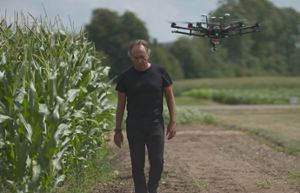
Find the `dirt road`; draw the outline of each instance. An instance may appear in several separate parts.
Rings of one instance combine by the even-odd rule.
[[[193,124],[178,128],[178,132],[176,138],[166,142],[165,163],[165,168],[161,182],[160,189],[160,193],[300,193],[300,159],[296,157],[287,155],[283,153],[278,152],[250,137],[245,133],[238,131],[221,129],[214,126],[206,126]],[[117,155],[114,160],[116,178],[114,182],[105,185],[101,184],[93,187],[92,193],[132,193],[132,188],[131,171],[127,144],[121,150],[117,150]]]

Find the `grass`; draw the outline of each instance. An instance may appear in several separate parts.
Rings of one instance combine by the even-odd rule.
[[[211,105],[216,104],[216,103],[210,100],[206,99],[199,99],[194,97],[186,96],[179,96],[181,97],[176,97],[176,104],[179,106],[186,106],[203,105]]]
[[[245,88],[237,88],[215,89],[194,89],[187,91],[183,92],[179,98],[183,97],[188,96],[198,99],[204,99],[213,101],[217,103],[226,104],[289,104],[293,96],[296,100],[300,98],[300,88],[285,88],[281,87],[275,88]]]
[[[220,106],[215,108],[211,108],[203,107],[201,110],[205,112],[213,114],[216,118],[217,122],[222,125],[232,129],[233,128],[243,130],[248,132],[254,135],[262,137],[270,142],[282,151],[291,154],[300,154],[300,127],[299,129],[300,121],[300,107],[278,106],[244,106],[236,107]]]
[[[194,79],[178,80],[174,82],[174,91],[177,96],[181,93],[185,91],[193,89],[206,88],[246,88],[244,87],[251,88],[276,88],[280,87],[289,88],[300,88],[300,78],[298,77],[244,77],[240,78],[214,78]]]
[[[285,171],[285,173],[284,173],[287,177],[290,183],[300,186],[300,172],[299,170],[295,171],[297,170],[288,170],[290,171]]]
[[[174,92],[178,102],[178,104],[190,105],[199,104],[209,104],[213,103],[230,104],[289,104],[292,97],[297,97],[299,104],[300,92],[300,77],[244,77],[242,78],[231,78],[199,79],[179,80],[174,82]]]
[[[176,109],[176,121],[178,125],[181,125],[195,122],[200,123],[207,124],[211,124],[216,122],[215,116],[213,114],[205,112],[199,111],[198,112],[198,107],[188,106],[177,106]],[[168,112],[165,108],[164,112],[164,116],[165,122],[166,125],[168,122]]]
[[[271,183],[267,180],[263,180],[265,181],[259,181],[255,183],[258,188],[263,189],[270,189],[271,187]]]
[[[270,143],[287,153],[296,154],[300,154],[300,108],[298,105],[290,106],[289,105],[283,106],[278,105],[274,106],[259,105],[255,106],[248,105],[240,106],[221,105],[213,101],[205,90],[214,89],[226,91],[227,90],[238,90],[247,89],[251,95],[251,91],[263,90],[267,93],[268,89],[272,91],[269,97],[280,96],[278,95],[287,94],[287,91],[295,91],[300,90],[300,77],[245,77],[243,78],[221,78],[209,79],[211,78],[200,79],[180,80],[174,82],[174,92],[175,92],[177,108],[185,107],[185,111],[189,111],[191,116],[195,116],[199,111],[204,114],[207,113],[214,117],[214,123],[218,123],[224,126],[232,128],[244,130],[253,135],[260,136]],[[196,98],[182,94],[194,89],[205,89],[200,92],[202,98]],[[268,94],[264,95],[268,98]]]
[[[112,154],[111,150],[107,147],[103,147],[97,150],[96,156],[91,159],[89,163],[89,166],[84,169],[85,170],[79,173],[79,174],[75,174],[71,176],[67,179],[66,183],[57,188],[56,189],[56,193],[87,193],[91,191],[90,188],[94,185],[99,183],[99,182],[103,183],[107,183],[112,181],[114,176],[113,169],[112,165],[110,164],[108,160],[110,155]],[[82,176],[78,179],[75,177],[78,175]]]

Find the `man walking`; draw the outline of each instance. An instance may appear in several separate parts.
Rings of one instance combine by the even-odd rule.
[[[168,73],[160,66],[149,63],[150,51],[148,43],[144,40],[135,40],[130,45],[128,54],[133,63],[132,67],[120,75],[118,79],[116,89],[118,92],[118,101],[116,113],[116,125],[114,139],[115,144],[120,148],[123,142],[122,122],[126,104],[127,108],[126,129],[130,152],[132,169],[132,173],[135,189],[135,193],[157,193],[159,183],[163,169],[164,159],[163,160],[164,148],[164,136],[165,132],[163,116],[163,96],[165,96],[169,112],[170,118],[167,128],[166,134],[168,139],[172,139],[176,133],[176,123],[175,102],[172,87],[172,81]],[[145,160],[145,148],[147,148],[150,165],[149,178],[147,184],[144,172]]]

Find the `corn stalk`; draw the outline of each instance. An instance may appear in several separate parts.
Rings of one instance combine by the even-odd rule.
[[[108,68],[103,66],[97,57],[93,44],[88,42],[84,34],[68,32],[57,20],[53,23],[46,20],[39,19],[31,18],[9,24],[2,18],[0,25],[0,174],[0,189],[12,192],[39,192],[50,191],[66,177],[72,170],[84,167],[87,160],[105,141],[105,137],[112,119],[112,108],[107,99],[109,85],[107,81]]]

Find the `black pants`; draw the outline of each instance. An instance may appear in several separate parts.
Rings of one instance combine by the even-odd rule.
[[[132,168],[132,172],[134,183],[135,189],[135,193],[147,193],[147,189],[151,193],[156,191],[158,187],[161,176],[163,170],[164,158],[163,160],[164,148],[164,135],[147,135],[143,137],[128,136],[128,140],[129,144],[131,159]],[[144,169],[145,163],[145,147],[147,147],[148,155],[150,166],[149,177],[147,185],[146,183]]]

